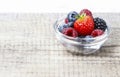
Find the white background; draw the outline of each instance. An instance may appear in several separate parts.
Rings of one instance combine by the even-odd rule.
[[[89,9],[93,12],[112,12],[119,13],[120,11],[120,4],[119,0],[0,0],[0,13],[5,12],[12,12],[13,14],[13,12],[17,13],[15,12],[19,13],[23,12],[24,13],[40,13],[51,12],[49,13],[58,12],[68,12],[73,10],[78,11],[79,11],[84,8],[88,8]]]

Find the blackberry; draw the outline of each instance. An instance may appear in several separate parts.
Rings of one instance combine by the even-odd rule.
[[[102,19],[98,17],[94,18],[95,29],[101,29],[101,30],[105,31],[107,27],[106,22]]]

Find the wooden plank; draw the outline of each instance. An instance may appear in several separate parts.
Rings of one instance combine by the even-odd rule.
[[[111,33],[109,38],[100,50],[99,49],[100,52],[96,54],[90,55],[84,56],[86,55],[74,54],[69,52],[59,43],[55,37],[53,27],[53,25],[57,18],[62,16],[66,14],[49,14],[48,13],[44,14],[0,14],[0,76],[3,77],[120,77],[120,35],[120,28],[119,24],[120,14],[106,13],[98,13],[94,15],[105,18],[108,22],[109,21],[111,25]]]

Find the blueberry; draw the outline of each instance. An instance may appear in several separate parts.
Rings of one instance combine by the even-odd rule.
[[[69,22],[67,23],[69,27],[73,27],[74,23],[75,22]]]
[[[69,12],[67,16],[69,22],[73,22],[78,18],[76,18],[78,15],[78,13],[74,11],[70,12]]]
[[[68,28],[70,26],[67,24],[63,24],[59,26],[58,29],[61,33],[64,28]]]
[[[86,35],[88,36],[85,36],[85,42],[87,42],[88,43],[93,41],[94,40],[90,38],[94,38],[90,35]]]
[[[81,40],[86,37],[84,36],[78,36],[77,42],[78,41],[79,42],[83,42],[85,40]]]
[[[85,38],[85,36],[79,36],[79,38]]]
[[[88,35],[84,38],[94,38],[90,35]]]
[[[91,41],[95,41],[94,40],[90,38],[94,38],[90,35],[86,35],[88,36],[79,36],[77,40],[79,42],[84,43],[82,44],[93,42]]]

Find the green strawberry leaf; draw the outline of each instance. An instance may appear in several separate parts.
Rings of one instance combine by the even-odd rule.
[[[85,19],[83,18],[87,15],[84,13],[80,14],[82,15],[78,15],[74,18],[79,19]]]
[[[80,15],[78,15],[74,17],[77,19],[80,18]]]

